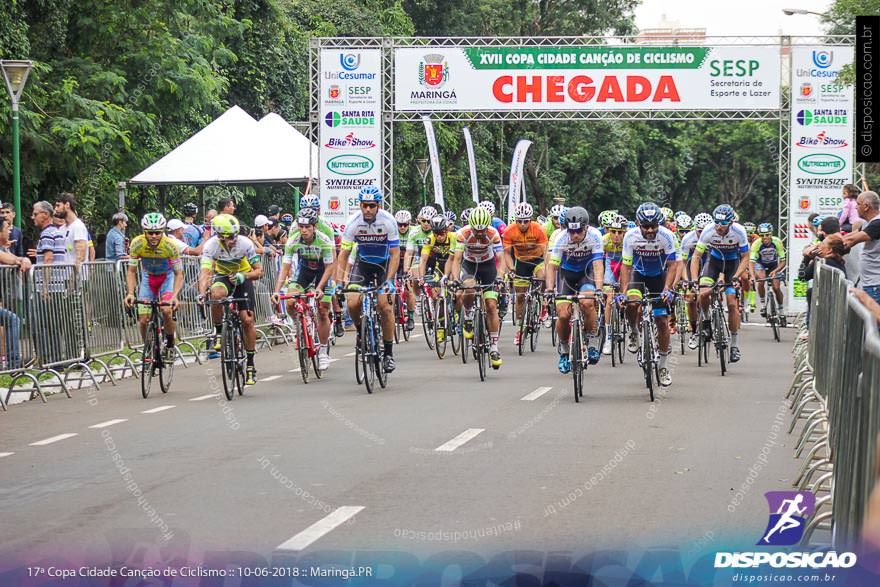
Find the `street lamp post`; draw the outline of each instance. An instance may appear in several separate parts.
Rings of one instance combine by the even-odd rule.
[[[500,212],[499,217],[505,222],[504,209],[505,204],[509,192],[510,186],[506,184],[496,184],[495,187],[496,193],[499,198],[499,208]]]
[[[19,100],[32,65],[32,61],[20,60],[0,60],[0,66],[11,101],[12,131],[13,183],[13,196],[15,212],[15,226],[21,228],[22,215],[21,211],[20,172]]]
[[[429,160],[423,158],[421,159],[416,159],[414,162],[422,181],[422,207],[426,206],[426,199],[427,195],[426,188],[426,183],[428,172],[429,166]]]

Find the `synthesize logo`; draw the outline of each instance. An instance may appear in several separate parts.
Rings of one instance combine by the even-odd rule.
[[[815,495],[809,491],[771,491],[765,493],[770,512],[767,527],[761,539],[756,544],[760,546],[788,546],[796,544],[801,540],[806,523],[806,519],[811,516],[815,508]]]
[[[430,54],[424,56],[419,66],[418,76],[420,84],[426,88],[437,89],[441,88],[448,81],[449,75],[449,70],[448,63],[444,62],[444,55],[436,54]]]
[[[361,58],[361,54],[351,54],[341,53],[340,56],[340,64],[343,69],[347,71],[354,71],[360,66]]]
[[[814,64],[818,67],[822,69],[826,69],[830,67],[833,61],[833,51],[827,50],[814,50],[812,53],[812,59]]]

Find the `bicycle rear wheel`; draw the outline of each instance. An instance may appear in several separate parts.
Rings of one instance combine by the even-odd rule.
[[[161,367],[159,370],[160,387],[163,393],[167,393],[171,387],[173,379],[175,358],[172,357],[170,360],[166,360],[163,356],[161,359]]]
[[[446,301],[446,313],[448,321],[447,330],[447,335],[450,339],[453,352],[456,356],[459,354],[461,347],[461,340],[457,334],[459,326],[458,316],[454,309],[454,303],[448,299]]]
[[[434,330],[435,343],[434,348],[439,359],[443,359],[445,355],[449,336],[449,332],[445,301],[441,297],[437,297],[434,301],[434,309],[433,314],[436,320],[436,324]],[[442,339],[440,333],[442,329],[443,334]]]
[[[307,332],[304,324],[305,318],[302,316],[298,316],[296,347],[300,368],[301,377],[304,384],[308,384],[309,376],[309,358],[308,354],[309,350],[306,343],[307,339]]]
[[[434,320],[431,301],[426,294],[422,294],[420,298],[420,311],[423,330],[426,342],[430,350],[434,350]]]
[[[224,393],[228,401],[233,401],[236,389],[237,369],[235,352],[233,338],[233,332],[228,322],[224,321],[221,332],[221,370],[224,389]]]
[[[146,331],[145,330],[144,345],[142,350],[141,371],[141,386],[142,396],[145,400],[148,397],[152,387],[152,381],[156,367],[154,366],[157,359],[157,355],[156,348],[157,342],[156,332],[153,328],[153,324],[148,324]]]
[[[656,360],[652,353],[653,348],[651,338],[651,334],[652,330],[648,324],[642,324],[642,365],[645,382],[649,392],[650,401],[654,402],[654,363]]]
[[[579,320],[572,320],[571,324],[572,334],[572,342],[570,346],[570,363],[573,380],[574,396],[577,404],[580,400],[582,396],[583,376],[583,352],[581,332],[580,333],[581,325]]]

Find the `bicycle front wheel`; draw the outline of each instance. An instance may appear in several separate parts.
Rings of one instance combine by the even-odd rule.
[[[474,312],[474,348],[475,356],[481,381],[485,381],[487,366],[487,358],[488,352],[486,339],[487,335],[485,331],[484,319],[482,310],[479,309]]]
[[[170,358],[168,361],[161,357],[159,373],[160,387],[163,393],[167,393],[170,389],[173,380],[175,357]]]
[[[435,345],[434,345],[436,353],[439,359],[443,359],[445,355],[449,336],[448,322],[446,311],[446,304],[442,298],[439,297],[434,300],[434,315],[436,320],[436,324],[434,330]]]
[[[243,338],[242,327],[240,322],[236,322],[233,331],[233,336],[235,355],[236,389],[239,396],[243,395],[245,378],[246,360],[246,355],[244,347]]]
[[[297,334],[296,347],[300,368],[301,377],[304,384],[308,384],[309,378],[309,351],[307,343],[307,334],[304,317],[298,316]]]
[[[376,341],[373,341],[370,321],[367,316],[362,316],[361,321],[361,350],[360,354],[363,377],[363,382],[368,393],[372,395],[375,384],[375,351]]]
[[[158,355],[156,348],[158,341],[156,335],[156,331],[151,324],[148,324],[145,334],[142,352],[141,369],[141,386],[142,396],[145,400],[149,395],[152,385],[152,380],[154,376],[155,366]]]
[[[579,320],[574,320],[571,322],[572,336],[572,342],[570,346],[570,357],[569,357],[573,379],[574,395],[576,403],[580,401],[580,397],[582,397],[583,375],[583,354],[582,339],[580,331],[581,326]]]
[[[224,393],[228,401],[232,401],[236,390],[237,370],[236,360],[233,337],[234,338],[233,330],[228,323],[224,321],[221,332],[221,370],[224,389]]]
[[[776,342],[781,342],[780,323],[778,313],[778,308],[774,292],[772,290],[767,293],[768,297],[767,314],[773,331],[773,335]]]
[[[458,334],[459,323],[457,314],[455,312],[453,303],[449,300],[446,301],[446,313],[448,321],[447,330],[447,335],[450,339],[452,348],[454,354],[458,355],[461,349],[461,340]]]
[[[652,330],[648,324],[643,321],[642,328],[642,361],[643,373],[645,378],[645,382],[649,392],[650,401],[654,402],[654,363],[657,359],[653,355],[653,348],[651,338],[652,334]],[[651,316],[647,319],[653,319]]]
[[[726,365],[727,341],[724,336],[724,315],[723,310],[718,306],[713,313],[713,329],[715,333],[717,354],[719,358],[720,362],[721,375],[724,376],[726,372]]]
[[[426,342],[430,350],[434,350],[434,318],[432,310],[432,304],[428,296],[423,294],[420,299],[420,311],[423,330]]]

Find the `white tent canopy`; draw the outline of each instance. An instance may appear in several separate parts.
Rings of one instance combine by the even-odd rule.
[[[195,185],[284,183],[307,180],[317,176],[318,156],[317,147],[274,112],[258,122],[236,105],[222,115],[156,162],[130,180],[130,184],[155,185]]]

